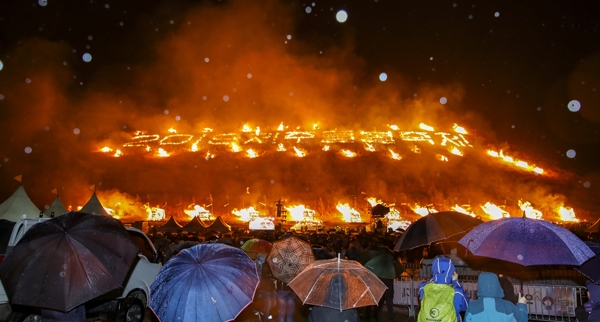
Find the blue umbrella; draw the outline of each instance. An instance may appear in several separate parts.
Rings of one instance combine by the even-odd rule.
[[[459,243],[464,246],[475,255],[492,258],[515,263],[525,266],[544,265],[573,265],[578,266],[595,255],[589,247],[574,234],[566,229],[546,221],[528,218],[513,217],[494,220],[481,224],[473,229],[460,239]]]
[[[593,242],[589,241],[585,241],[585,244],[597,255],[584,263],[579,267],[574,268],[580,272],[588,278],[593,282],[600,285],[600,244]]]
[[[168,261],[164,265],[151,286],[151,299],[150,306],[162,321],[208,321],[229,321],[234,319],[245,307],[251,303],[259,281],[258,275],[254,263],[241,249],[217,243],[211,244],[200,244],[184,250]]]

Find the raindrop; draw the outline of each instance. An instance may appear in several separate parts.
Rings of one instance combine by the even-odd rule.
[[[170,24],[174,24],[174,20],[170,20]]]
[[[4,99],[4,95],[2,94],[0,94],[0,100],[3,100]]]
[[[224,101],[227,102],[229,101],[229,96],[228,95],[224,95],[223,98]]]
[[[92,58],[91,54],[87,53],[85,53],[82,57],[83,61],[85,62],[89,62],[93,59]]]
[[[568,109],[572,112],[578,112],[581,107],[581,105],[579,101],[577,100],[573,100],[568,103]]]
[[[4,158],[4,161],[7,162],[10,160],[8,158]]]
[[[38,3],[40,6],[45,7],[47,4],[47,0],[39,0]]]
[[[78,128],[74,128],[73,133],[77,135],[80,134],[80,129]]]
[[[447,102],[447,98],[445,97],[441,97],[439,101],[440,101],[441,104],[446,104]]]
[[[501,16],[500,15],[500,13],[499,12],[495,12],[494,16],[497,17]]]
[[[180,121],[181,117],[179,115],[175,117],[176,122],[177,121]]]
[[[383,82],[385,82],[386,81],[388,76],[387,75],[386,73],[381,73],[379,76],[379,80]]]
[[[513,125],[510,127],[514,129],[515,127],[515,125]]]
[[[572,149],[569,149],[566,153],[567,157],[573,159],[571,158],[575,158],[576,154],[576,151]]]
[[[274,178],[273,180],[272,178],[270,181],[271,184],[274,184],[275,182]]]
[[[537,107],[537,111],[541,111],[542,109],[542,107]]]
[[[59,274],[60,277],[65,277],[66,276],[66,272],[65,271],[61,271]]]
[[[49,131],[50,130],[49,126],[45,126],[44,129],[45,131]]]
[[[123,22],[119,22],[119,26],[123,26],[125,24]]]
[[[290,40],[292,39],[292,36],[291,35],[287,35],[287,39]]]
[[[31,79],[27,78],[26,78],[25,82],[29,84],[30,82],[31,84]]]
[[[105,8],[108,9],[110,8],[110,5],[109,4],[105,4]]]
[[[247,78],[250,78],[248,79],[252,78],[252,74],[250,73],[248,73],[247,76]]]
[[[453,3],[453,7],[457,7],[457,3]]]
[[[0,59],[0,70],[4,69],[3,68],[3,63]]]
[[[311,13],[312,9],[312,8],[307,6],[305,9],[306,14],[307,13]]]
[[[473,19],[473,15],[469,15],[468,18],[469,19]]]
[[[430,60],[433,60],[433,57],[430,57]]]
[[[293,96],[294,94],[295,93],[291,92],[290,91],[289,96]]]
[[[24,150],[25,153],[30,154],[32,152],[32,148],[30,147],[26,147]]]
[[[585,181],[583,184],[583,185],[585,188],[589,188],[591,185],[592,184],[588,181]]]
[[[521,261],[523,260],[523,255],[519,254],[517,257],[518,260]]]
[[[164,110],[164,114],[167,115],[169,114],[169,110]]]
[[[67,64],[67,62],[63,62],[63,65],[66,66]]]
[[[203,96],[202,99],[206,101],[207,100],[207,96]]]
[[[341,23],[343,23],[347,20],[348,16],[346,12],[347,11],[341,10],[336,13],[336,20]]]
[[[209,58],[207,57],[203,60],[207,63],[209,62]]]
[[[89,41],[93,40],[93,36],[89,35],[87,38],[89,39],[87,40],[91,40]]]

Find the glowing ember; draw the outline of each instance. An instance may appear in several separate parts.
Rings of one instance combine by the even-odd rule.
[[[445,156],[440,154],[436,154],[436,158],[440,161],[444,161],[447,162],[448,160],[449,159]]]
[[[198,150],[198,141],[196,141],[196,142],[192,144],[192,146],[190,150],[192,152],[197,152]]]
[[[565,207],[561,205],[558,209],[557,211],[563,221],[572,222],[579,222],[579,220],[575,215],[573,208],[571,208]]]
[[[527,162],[520,160],[514,158],[510,156],[504,154],[502,150],[498,151],[490,150],[486,150],[487,154],[495,158],[501,159],[503,161],[525,170],[537,173],[538,174],[544,174],[544,170],[540,168],[533,165],[529,165]]]
[[[456,132],[462,134],[466,134],[464,135],[468,134],[466,130],[462,127],[456,124],[454,124],[453,128],[455,131]]]
[[[294,146],[293,148],[295,152],[295,155],[298,157],[305,157],[306,155],[306,151],[301,149],[297,148]]]
[[[341,154],[346,157],[351,158],[352,158],[356,157],[356,153],[352,151],[344,149],[342,151],[341,149]]]
[[[342,213],[344,222],[358,223],[362,222],[362,219],[360,213],[356,210],[351,207],[347,203],[343,204],[342,203],[338,203],[336,207],[336,209]]]
[[[168,131],[170,133],[177,133],[177,131],[173,128],[169,128]]]
[[[169,153],[166,152],[163,148],[159,148],[156,155],[160,157],[168,157],[170,156]]]
[[[259,212],[252,206],[251,207],[239,210],[235,209],[231,213],[239,217],[238,218],[238,219],[244,222],[248,222],[259,216]]]
[[[282,143],[279,143],[277,149],[277,151],[281,152],[285,152],[286,150],[286,149]]]
[[[246,124],[244,124],[242,130],[242,132],[252,132],[252,130],[250,126]]]
[[[231,151],[236,153],[241,151],[241,150],[240,146],[236,143],[235,142],[231,142]]]
[[[193,208],[191,209],[187,209],[183,211],[188,215],[190,219],[193,219],[193,217],[198,217],[198,219],[203,220],[210,220],[211,218],[211,212],[203,207],[198,205],[189,205],[192,206],[187,208]]]
[[[453,154],[460,156],[463,156],[463,154],[458,148],[454,147],[450,152]]]
[[[530,202],[526,201],[524,202],[520,200],[519,199],[518,204],[519,206],[524,213],[526,218],[538,219],[542,219],[542,212],[538,210],[534,209]]]
[[[417,154],[421,154],[421,149],[417,146],[415,144],[415,147],[414,145],[412,149],[411,147],[411,151]]]
[[[277,131],[283,131],[284,129],[284,127],[283,122],[281,123],[280,124],[277,129]]]
[[[122,151],[118,149],[117,149],[114,155],[114,157],[119,157],[123,155]]]
[[[498,206],[490,202],[487,202],[484,206],[480,206],[483,211],[493,219],[498,219],[506,217],[510,217],[509,213]]]
[[[417,204],[413,205],[415,206],[409,206],[415,213],[421,215],[421,216],[425,216],[431,213],[437,213],[438,211],[431,206],[429,205],[423,207]]]
[[[389,128],[393,130],[398,131],[399,129],[400,128],[396,125],[388,125]]]
[[[395,160],[401,160],[402,158],[403,157],[399,155],[399,154],[395,152],[391,149],[389,149],[390,155],[391,153],[391,158]]]
[[[428,131],[434,131],[434,128],[433,127],[423,123],[420,123],[419,126],[420,129]]]
[[[324,151],[329,151],[330,150],[330,146],[328,145],[324,145],[322,149]]]
[[[375,152],[375,149],[373,145],[368,143],[366,143],[365,146],[365,150],[371,152]]]
[[[105,146],[106,147],[101,148],[100,151],[106,153],[114,151],[110,148]]]
[[[248,149],[246,152],[247,156],[250,158],[254,158],[258,157],[258,154],[252,149]]]
[[[451,210],[469,215],[473,217],[477,217],[476,216],[471,210],[471,209],[470,205],[463,205],[462,207],[458,205],[456,205],[450,208],[453,209]]]
[[[147,220],[152,221],[158,221],[165,220],[166,218],[166,214],[165,210],[159,207],[152,207],[145,203],[144,207],[147,215]]]

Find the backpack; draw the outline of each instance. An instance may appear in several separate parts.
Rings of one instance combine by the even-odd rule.
[[[454,301],[455,291],[452,286],[445,284],[438,284],[430,282],[423,287],[424,294],[421,303],[421,307],[418,316],[418,322],[457,322],[456,311],[454,307]]]

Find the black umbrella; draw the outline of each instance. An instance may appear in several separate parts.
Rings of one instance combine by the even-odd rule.
[[[422,246],[428,245],[434,242],[441,241],[460,234],[469,230],[484,222],[474,217],[462,213],[449,211],[429,214],[419,219],[411,224],[400,238],[394,248],[395,251],[399,251],[413,249]]]
[[[139,250],[131,240],[127,231],[121,222],[109,216],[72,212],[39,223],[30,228],[8,255],[0,264],[0,277],[6,290],[11,304],[33,306],[65,312],[105,293],[122,287],[128,274],[137,257]]]

